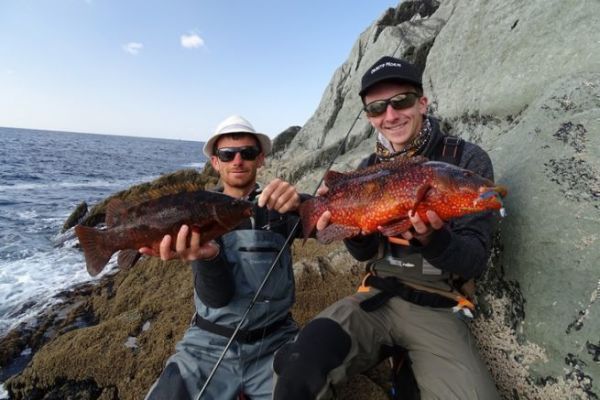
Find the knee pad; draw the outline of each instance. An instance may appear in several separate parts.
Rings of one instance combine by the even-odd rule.
[[[343,363],[351,348],[351,337],[334,321],[327,318],[318,318],[307,324],[300,332],[295,342],[289,343],[282,347],[274,357],[273,367],[278,377],[274,392],[274,399],[283,399],[290,400],[315,398],[322,389],[326,382],[328,373]]]

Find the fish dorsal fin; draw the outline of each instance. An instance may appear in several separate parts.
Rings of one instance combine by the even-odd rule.
[[[396,159],[392,161],[391,162],[400,166],[405,166],[422,164],[428,162],[429,160],[427,157],[419,155],[407,158],[402,158]]]
[[[421,155],[419,155],[409,158],[409,162],[410,161],[417,164],[421,164],[429,161],[430,160],[426,157]]]
[[[338,186],[342,186],[350,181],[358,182],[362,182],[377,178],[378,177],[388,175],[387,167],[389,163],[382,163],[370,166],[366,168],[343,173],[334,171],[328,171],[324,178],[324,182],[327,187],[331,189]]]
[[[324,182],[326,186],[330,188],[339,185],[351,177],[346,174],[331,170],[329,170],[326,174],[324,178]]]
[[[122,224],[126,219],[129,207],[130,207],[129,203],[118,198],[113,198],[108,204],[106,208],[106,214],[105,221],[108,228],[113,227]]]
[[[331,188],[347,182],[352,179],[359,180],[368,180],[387,175],[392,170],[398,170],[402,171],[415,165],[422,164],[429,161],[427,157],[418,155],[410,158],[402,158],[391,161],[374,164],[362,169],[344,173],[331,170],[327,172],[324,178],[324,182],[327,187]]]

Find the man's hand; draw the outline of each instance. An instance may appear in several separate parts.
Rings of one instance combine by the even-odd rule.
[[[297,210],[300,204],[300,197],[295,187],[289,183],[280,179],[273,179],[263,190],[258,199],[258,206],[263,207],[265,206],[269,209],[271,209],[283,214],[284,213]]]
[[[409,210],[408,217],[412,224],[413,228],[412,230],[406,231],[401,234],[402,237],[407,240],[416,239],[423,245],[427,245],[431,240],[431,236],[434,231],[440,229],[444,226],[444,222],[434,211],[428,210],[426,214],[429,223],[424,222],[418,214]]]
[[[316,230],[320,231],[326,228],[329,224],[331,217],[331,212],[328,210],[321,214],[321,215],[317,221],[316,226]],[[317,190],[316,194],[319,196],[322,196],[329,192],[329,188],[323,183]]]
[[[192,230],[186,225],[182,225],[177,235],[174,252],[171,247],[172,243],[172,239],[171,235],[165,235],[162,240],[159,248],[160,254],[155,254],[152,248],[146,247],[139,249],[139,253],[152,256],[158,256],[165,261],[178,258],[184,261],[205,260],[214,258],[219,253],[220,249],[218,245],[214,240],[200,245],[200,232]]]

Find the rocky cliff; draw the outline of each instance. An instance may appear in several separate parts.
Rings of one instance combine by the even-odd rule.
[[[374,133],[363,114],[357,93],[362,73],[383,54],[410,59],[424,68],[425,91],[431,102],[430,112],[441,119],[446,129],[487,149],[494,163],[497,181],[509,187],[507,202],[508,217],[501,221],[488,271],[478,284],[481,312],[471,327],[504,399],[597,399],[600,394],[600,249],[600,172],[600,4],[597,0],[565,1],[420,0],[406,1],[384,12],[378,21],[361,33],[346,62],[334,72],[316,112],[299,131],[294,126],[279,139],[278,149],[261,179],[279,176],[297,183],[305,192],[312,192],[332,159],[336,170],[350,170],[374,147]],[[45,323],[35,329],[22,327],[0,343],[0,361],[5,370],[33,350],[35,355],[25,370],[6,383],[14,399],[44,399],[73,398],[141,399],[185,328],[192,312],[190,270],[176,262],[165,264],[152,260],[139,263],[132,270],[105,277],[98,286],[79,288],[69,309],[50,310]],[[341,248],[310,245],[306,248],[297,247],[298,302],[293,314],[302,322],[339,297],[351,292],[360,279],[361,264],[351,260]],[[385,399],[386,371],[374,370],[353,380],[341,393],[342,399]]]
[[[475,325],[492,370],[505,396],[514,393],[527,398],[549,398],[551,391],[566,386],[578,388],[582,397],[596,398],[600,393],[600,305],[597,300],[600,293],[600,174],[600,29],[600,2],[529,1],[475,1],[451,0],[405,2],[383,14],[382,18],[361,34],[346,62],[336,70],[316,111],[271,169],[297,183],[311,193],[335,153],[334,169],[349,170],[374,147],[374,133],[364,115],[357,94],[362,73],[383,54],[409,59],[424,67],[425,91],[431,101],[430,112],[440,118],[448,131],[478,144],[489,152],[494,164],[497,181],[509,187],[508,217],[501,223],[495,256],[480,291],[498,325],[489,332],[485,316]]]

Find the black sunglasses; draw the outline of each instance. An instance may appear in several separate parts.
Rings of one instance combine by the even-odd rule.
[[[374,117],[378,116],[382,114],[387,110],[387,106],[391,105],[393,109],[398,110],[405,109],[413,106],[418,98],[420,97],[417,93],[411,92],[406,93],[401,93],[387,99],[381,100],[377,100],[365,105],[364,110],[369,117]]]
[[[219,160],[223,162],[228,162],[232,161],[235,157],[237,153],[240,153],[242,159],[248,161],[252,161],[256,159],[261,152],[260,148],[257,146],[245,146],[241,147],[226,147],[217,149],[215,153]]]

